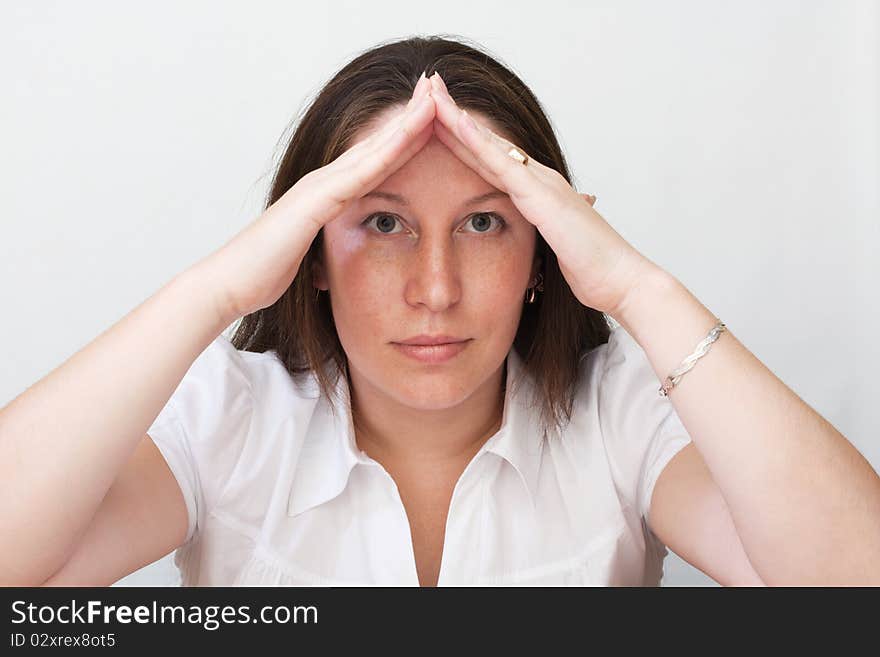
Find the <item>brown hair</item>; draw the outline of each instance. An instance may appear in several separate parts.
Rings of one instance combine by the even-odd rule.
[[[360,54],[333,76],[306,110],[291,137],[273,179],[266,206],[275,202],[304,175],[333,161],[347,149],[350,139],[388,106],[407,103],[421,74],[439,71],[457,105],[484,114],[532,158],[557,171],[571,182],[565,159],[547,117],[535,95],[515,74],[476,45],[466,43],[459,37],[431,36],[409,38],[381,44]],[[581,359],[591,349],[608,341],[610,326],[603,312],[582,305],[571,291],[560,270],[555,255],[538,232],[535,253],[541,257],[544,291],[536,293],[535,303],[525,304],[513,345],[523,362],[523,370],[534,379],[543,430],[561,429],[564,415],[566,424],[570,419]],[[231,340],[236,349],[257,352],[274,350],[292,377],[313,371],[324,395],[331,397],[339,376],[344,375],[350,383],[347,358],[336,331],[326,293],[317,297],[313,279],[313,265],[321,256],[323,228],[310,245],[290,286],[274,304],[243,317]],[[323,365],[329,357],[336,366],[328,373]]]

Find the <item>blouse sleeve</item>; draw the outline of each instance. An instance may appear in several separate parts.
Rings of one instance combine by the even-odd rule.
[[[636,509],[641,519],[646,522],[655,483],[666,464],[680,450],[689,443],[691,439],[668,397],[661,397],[658,391],[661,384],[644,350],[623,328],[614,327],[609,338],[604,370],[598,392],[599,419],[611,467],[621,494],[625,501]]]
[[[147,432],[163,456],[179,485],[187,508],[188,528],[184,543],[189,542],[204,523],[209,508],[217,498],[242,451],[250,427],[252,412],[252,398],[250,381],[240,353],[222,333],[195,360]]]

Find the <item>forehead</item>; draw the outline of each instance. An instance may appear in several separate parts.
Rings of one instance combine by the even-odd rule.
[[[390,124],[391,122],[398,121],[406,109],[405,104],[396,104],[388,107],[381,111],[356,132],[350,141],[349,146],[351,146],[379,131]],[[488,125],[495,133],[501,135],[509,140],[510,138],[495,122],[479,110],[469,109],[468,113],[479,121],[484,125]]]
[[[427,185],[440,187],[447,195],[455,189],[457,195],[470,196],[491,191],[493,187],[434,135],[425,144],[425,145],[399,168],[388,176],[377,188],[391,191],[416,186],[422,189]],[[405,109],[404,105],[395,105],[383,111],[367,125],[356,132],[349,145],[353,145],[379,132],[393,122],[398,122]],[[497,132],[496,126],[486,117],[479,112],[468,112]]]

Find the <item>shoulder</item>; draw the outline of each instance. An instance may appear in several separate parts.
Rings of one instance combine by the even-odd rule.
[[[661,462],[689,440],[669,398],[659,395],[660,381],[644,350],[633,337],[618,325],[611,330],[607,343],[598,346],[583,356],[569,440],[578,446],[585,456],[594,454],[600,448],[624,500],[638,509]]]
[[[213,500],[219,499],[223,489],[236,480],[251,482],[259,476],[273,478],[279,456],[287,446],[298,446],[320,396],[316,376],[310,372],[295,377],[290,374],[274,350],[260,353],[237,349],[225,334],[220,334],[196,358],[151,429],[158,444],[173,443],[185,451],[189,460],[193,463],[208,497]]]
[[[651,425],[658,414],[665,417],[672,408],[670,400],[659,395],[660,382],[645,351],[633,337],[620,326],[615,326],[610,333],[608,342],[600,347],[590,363],[597,401],[597,410],[604,429],[625,433],[637,428],[634,423],[641,422],[640,426]]]
[[[602,435],[608,449],[618,449],[634,459],[642,454],[648,441],[660,426],[669,419],[674,409],[668,397],[663,397],[658,393],[661,383],[645,351],[633,337],[620,326],[615,326],[610,333],[608,342],[599,350],[591,364],[595,399],[595,409]]]
[[[315,377],[311,374],[293,379],[274,351],[256,353],[237,349],[225,334],[220,334],[204,349],[190,366],[155,423],[154,427],[170,424],[177,426],[194,458],[206,468],[227,474],[242,455],[249,440],[263,443],[273,427],[279,426],[285,419],[298,415],[302,406],[313,406],[318,393]],[[259,423],[260,431],[253,431],[254,423]]]
[[[169,403],[183,410],[198,400],[199,396],[204,400],[216,401],[221,396],[251,394],[250,359],[243,352],[236,349],[225,335],[221,334],[214,339],[196,358],[188,369]]]
[[[615,324],[610,330],[607,342],[599,345],[581,355],[581,362],[589,369],[604,377],[609,369],[620,366],[627,362],[631,365],[646,358],[646,354],[638,343],[622,326]]]
[[[237,349],[225,334],[220,334],[200,353],[183,378],[181,386],[199,386],[206,395],[212,395],[218,400],[246,396],[251,403],[271,401],[271,393],[281,391],[288,397],[309,399],[317,396],[318,390],[316,378],[311,372],[295,377],[290,374],[274,350],[260,353]]]
[[[642,387],[655,378],[646,354],[635,340],[621,326],[617,325],[610,330],[607,342],[594,347],[581,356],[576,389],[576,396],[583,406],[588,398],[592,398],[597,405],[601,401],[605,405],[627,395],[633,384]]]

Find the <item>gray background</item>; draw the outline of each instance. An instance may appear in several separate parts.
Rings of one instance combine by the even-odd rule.
[[[357,53],[383,40],[418,34],[448,33],[476,40],[516,71],[538,95],[560,137],[579,191],[597,194],[596,209],[633,245],[686,284],[783,381],[849,438],[876,468],[880,465],[878,385],[878,199],[880,8],[870,1],[624,2],[447,2],[439,3],[154,2],[144,6],[109,2],[5,2],[0,33],[0,79],[5,87],[0,108],[0,181],[4,211],[0,258],[3,267],[1,341],[4,347],[0,403],[5,404],[133,309],[174,275],[211,252],[259,215],[281,136],[289,122],[329,77]],[[176,583],[178,576],[169,556],[119,581],[116,585]],[[715,585],[711,579],[671,554],[663,585]]]

